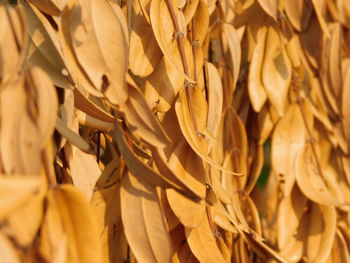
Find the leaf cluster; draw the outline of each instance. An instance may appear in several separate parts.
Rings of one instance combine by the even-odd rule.
[[[343,263],[350,262],[350,61],[350,2],[346,0],[36,0],[0,1],[0,263],[38,262],[67,263],[138,262],[153,263],[282,262]],[[259,178],[265,166],[270,166],[266,184],[261,186]],[[269,145],[270,151],[264,151],[264,145]]]

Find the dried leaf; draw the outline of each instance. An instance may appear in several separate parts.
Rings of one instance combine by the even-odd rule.
[[[79,149],[76,149],[72,155],[70,161],[69,159],[69,164],[71,172],[71,176],[73,180],[74,185],[80,190],[84,193],[85,197],[89,200],[91,199],[95,185],[97,181],[101,174],[101,171],[95,158],[90,154],[85,153]]]
[[[249,97],[253,108],[256,112],[260,112],[267,98],[267,95],[264,86],[262,82],[262,69],[265,53],[266,48],[265,46],[267,31],[266,27],[264,27],[259,30],[257,39],[257,43],[254,49],[249,69],[248,83],[248,87]]]
[[[56,128],[59,133],[66,138],[67,138],[67,140],[78,148],[85,152],[89,153],[91,151],[90,146],[85,140],[76,133],[66,126],[64,122],[59,118],[57,118],[56,124]]]
[[[277,19],[277,15],[278,9],[277,11],[278,5],[278,1],[276,0],[258,0],[259,3],[265,12],[275,20]]]
[[[153,145],[161,148],[167,145],[170,141],[168,136],[161,125],[148,106],[140,90],[135,87],[130,86],[129,91],[129,97],[126,103],[120,105],[120,110],[124,113],[127,120],[130,124],[141,137],[146,141]]]
[[[56,16],[60,15],[61,11],[61,10],[57,4],[56,2],[60,2],[56,0],[40,0],[42,1],[36,0],[28,0],[32,3],[39,9],[47,14]]]
[[[162,57],[162,53],[158,45],[153,33],[151,25],[148,22],[145,16],[142,15],[142,11],[139,6],[139,1],[132,1],[133,5],[133,9],[134,13],[132,14],[131,21],[130,45],[129,50],[129,62],[130,70],[136,75],[141,77],[145,77],[151,74],[154,70]]]
[[[0,247],[1,255],[3,262],[20,263],[21,261],[19,256],[14,246],[6,236],[6,235],[1,232],[0,233]]]
[[[194,129],[193,123],[190,116],[187,99],[185,95],[184,90],[180,90],[178,98],[175,105],[176,112],[181,129],[182,133],[193,150],[205,161],[214,167],[220,170],[226,170],[222,166],[214,162],[208,155],[208,147],[206,142],[204,138],[198,136]],[[229,171],[234,174],[236,173]],[[201,104],[197,106],[202,106]]]
[[[123,179],[120,193],[121,197],[121,207],[122,219],[126,237],[136,258],[145,262],[171,262],[172,250],[169,235],[165,227],[161,210],[157,194],[155,187],[150,185],[142,178],[137,179],[134,175],[126,174]]]
[[[74,6],[71,13],[70,24],[70,30],[72,42],[78,62],[82,66],[97,90],[103,92],[108,100],[114,104],[119,104],[125,102],[128,96],[126,82],[126,72],[128,57],[128,39],[124,31],[126,21],[119,7],[112,7],[110,3],[106,0],[99,1],[81,0],[79,4]],[[114,38],[110,38],[111,35],[117,36]],[[114,9],[120,10],[115,13]],[[105,23],[106,19],[109,23]]]
[[[288,196],[291,192],[293,188],[297,171],[294,170],[295,161],[299,152],[303,149],[306,141],[306,132],[302,115],[300,110],[298,104],[291,104],[286,113],[279,121],[276,126],[272,136],[271,149],[272,149],[271,156],[272,168],[280,181],[284,196]]]
[[[283,116],[286,108],[287,102],[287,96],[291,79],[291,63],[287,55],[284,47],[281,42],[280,38],[276,30],[272,26],[268,30],[266,38],[266,48],[264,60],[262,70],[262,82],[266,90],[267,96],[271,103],[276,109],[279,116]]]
[[[72,185],[61,185],[51,192],[56,203],[61,219],[63,225],[67,235],[68,241],[68,252],[67,257],[70,262],[91,262],[98,263],[102,262],[102,253],[101,242],[99,237],[97,223],[92,208],[83,194]]]
[[[181,32],[176,32],[174,26],[169,8],[165,1],[156,0],[152,0],[150,8],[150,18],[153,31],[158,44],[167,62],[171,64],[176,70],[177,74],[189,81],[194,82],[191,78],[184,73],[183,68],[182,62],[178,54],[177,43],[174,38],[180,38],[180,42],[184,39],[180,36]],[[179,11],[173,7],[175,15],[175,19],[177,19]]]
[[[0,219],[1,221],[8,216],[26,202],[30,196],[34,194],[39,189],[40,181],[40,177],[28,176],[24,177],[22,176],[8,177],[4,177],[3,174],[0,178],[0,187],[1,201],[0,208],[1,206],[0,213]]]
[[[192,252],[200,262],[206,263],[207,262],[222,262],[222,263],[226,262],[217,245],[212,232],[210,228],[208,219],[207,215],[204,215],[199,226],[195,228],[191,229],[189,228],[185,228],[186,235],[187,241]]]
[[[334,207],[317,205],[318,204],[312,204],[310,214],[308,233],[306,244],[306,255],[309,262],[318,262],[322,263],[326,261],[332,249],[332,245],[335,238],[336,230],[336,213]]]
[[[190,228],[195,228],[202,222],[202,218],[205,214],[205,207],[204,203],[195,202],[183,196],[179,193],[172,189],[167,189],[166,192],[167,199],[171,208],[176,216],[185,227]]]

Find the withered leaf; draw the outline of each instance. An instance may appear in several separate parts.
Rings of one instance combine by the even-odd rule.
[[[137,178],[130,174],[125,174],[122,183],[120,192],[121,204],[121,209],[122,219],[126,237],[136,258],[145,262],[171,262],[172,250],[169,234],[165,226],[155,186],[152,186],[146,182],[143,178]]]
[[[188,244],[192,252],[200,262],[206,263],[207,262],[226,262],[217,245],[210,227],[207,215],[206,213],[202,218],[201,222],[197,227],[192,229],[190,228],[185,228],[186,235]]]
[[[61,220],[61,224],[63,224],[68,240],[68,252],[67,256],[69,261],[74,262],[87,262],[102,263],[102,252],[101,243],[99,235],[97,223],[91,206],[86,198],[78,189],[71,185],[65,185],[61,185],[55,189],[52,190],[50,194],[53,195],[53,199],[57,206]]]
[[[82,67],[88,75],[97,90],[103,92],[108,100],[114,104],[119,104],[125,102],[128,96],[126,82],[126,72],[128,57],[128,38],[125,34],[124,29],[126,22],[121,10],[115,12],[114,9],[121,9],[118,7],[114,7],[106,0],[99,1],[81,0],[79,4],[74,6],[71,13],[70,22],[70,30],[72,42],[77,59]],[[111,39],[111,35],[117,36]],[[108,19],[108,23],[103,22]]]
[[[302,114],[298,105],[299,104],[291,104],[286,113],[279,121],[276,126],[272,136],[271,146],[272,150],[271,155],[272,168],[276,174],[281,183],[282,191],[285,196],[288,196],[291,192],[293,188],[297,171],[294,170],[295,161],[299,152],[302,150],[306,142],[306,132]]]
[[[287,101],[287,96],[292,75],[292,68],[291,63],[288,57],[285,49],[281,42],[281,38],[275,28],[269,27],[266,38],[266,48],[264,60],[262,68],[262,82],[266,90],[267,96],[271,103],[276,109],[278,114],[281,116],[283,115],[286,109]]]

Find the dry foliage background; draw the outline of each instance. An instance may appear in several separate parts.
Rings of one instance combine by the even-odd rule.
[[[0,3],[0,112],[0,263],[32,262],[73,263],[132,262],[187,262],[219,263],[224,262],[350,262],[350,4],[347,0],[97,0],[24,0],[13,3]],[[267,183],[257,183],[264,164],[271,166]]]

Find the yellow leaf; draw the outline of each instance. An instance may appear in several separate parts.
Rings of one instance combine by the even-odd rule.
[[[159,150],[153,147],[152,152],[154,160],[161,174],[167,174],[172,176],[173,180],[179,184],[182,188],[186,190],[185,194],[189,197],[197,197],[204,200],[206,193],[206,188],[204,183],[203,168],[202,164],[199,158],[182,139],[175,148],[169,159],[169,161],[164,152]],[[190,165],[194,163],[196,165]]]
[[[154,36],[151,25],[148,22],[145,16],[142,15],[142,11],[139,6],[139,1],[133,0],[133,10],[131,20],[131,26],[129,54],[129,62],[130,70],[136,75],[141,77],[145,77],[151,74],[154,70],[162,57],[162,53]]]
[[[0,202],[0,221],[2,220],[13,212],[19,207],[28,201],[29,197],[37,191],[38,191],[40,183],[40,177],[25,176],[6,177],[2,175],[0,178],[0,197],[1,195]]]
[[[181,194],[172,189],[167,189],[166,192],[167,199],[171,208],[182,224],[186,227],[190,228],[194,228],[198,226],[201,222],[202,218],[205,214],[205,203],[196,202],[185,197]]]
[[[177,183],[173,181],[170,175],[157,173],[154,169],[144,163],[141,158],[136,155],[132,150],[131,146],[129,144],[126,140],[124,133],[119,124],[116,124],[115,138],[123,158],[129,170],[132,174],[140,179],[145,177],[145,178],[151,185],[155,186],[159,186],[165,188],[174,187],[178,189],[183,189]]]
[[[216,168],[220,170],[226,170],[222,166],[214,162],[208,155],[208,146],[205,139],[198,135],[195,131],[192,120],[190,116],[187,99],[184,90],[180,90],[178,98],[175,105],[176,114],[180,125],[181,130],[184,136],[191,147],[203,160]],[[230,173],[237,174],[231,171],[227,171]]]
[[[156,0],[152,0],[150,8],[150,16],[151,24],[153,29],[154,35],[161,50],[167,62],[171,64],[176,70],[178,75],[193,83],[194,81],[188,76],[184,72],[182,62],[179,55],[179,51],[177,45],[176,37],[180,37],[180,41],[184,41],[183,37],[177,35],[185,32],[175,32],[174,26],[168,6],[165,1]],[[177,19],[179,10],[173,6],[174,11],[175,15],[175,19]]]
[[[282,41],[277,32],[273,27],[269,27],[266,38],[266,48],[263,66],[262,71],[262,82],[265,88],[268,98],[273,106],[275,107],[279,116],[283,116],[287,105],[287,97],[292,75],[292,66],[285,49],[282,43]]]
[[[1,112],[1,135],[0,133],[1,142],[0,146],[2,162],[2,169],[4,169],[4,172],[9,174],[14,173],[18,173],[23,172],[23,168],[18,160],[17,160],[20,155],[20,146],[19,133],[18,126],[22,117],[27,114],[25,110],[26,106],[26,95],[24,87],[24,78],[21,78],[18,80],[9,87],[5,89],[0,93],[0,97],[1,103],[0,102]]]
[[[305,30],[310,20],[310,19],[312,12],[312,7],[310,3],[302,0],[298,0],[294,1],[284,1],[284,9],[288,18],[290,22],[296,30],[301,31]]]
[[[169,110],[175,100],[179,90],[183,87],[184,83],[184,78],[178,74],[177,69],[163,56],[154,71],[146,80],[144,86],[144,95],[149,105],[154,109],[159,112],[165,112]],[[190,43],[187,39],[183,39],[184,52],[186,57],[189,70],[193,69],[193,63],[191,47]],[[180,54],[178,52],[174,54],[177,60],[181,60]]]
[[[163,128],[147,104],[141,92],[138,88],[133,86],[129,86],[129,95],[128,100],[124,103],[120,105],[120,111],[124,113],[127,123],[129,123],[142,138],[144,140],[155,146],[162,148],[167,145],[168,145],[170,141],[168,136]]]
[[[9,236],[14,239],[16,243],[24,247],[29,246],[34,240],[41,225],[43,219],[44,211],[44,199],[46,192],[46,187],[41,186],[39,193],[35,193],[28,197],[25,204],[20,207],[12,214],[7,218],[6,223],[7,227],[5,229]]]
[[[197,227],[192,229],[190,228],[185,228],[186,238],[192,252],[201,263],[210,263],[214,262],[221,263],[227,263],[217,245],[212,232],[210,228],[208,218],[206,213],[202,218],[201,222]]]
[[[123,260],[127,260],[127,253],[128,247],[124,233],[121,219],[120,202],[120,184],[118,183],[109,182],[109,184],[101,185],[102,189],[94,192],[91,202],[97,222],[98,222],[99,234],[101,238],[103,254],[103,262],[122,262]]]
[[[59,207],[54,195],[52,191],[49,191],[47,198],[47,206],[44,218],[41,226],[40,233],[40,245],[39,249],[40,253],[45,259],[54,263],[63,263],[67,262],[68,253],[68,239],[67,230],[65,226],[61,217]]]
[[[286,113],[279,121],[276,126],[272,136],[271,149],[271,158],[272,168],[280,181],[284,196],[288,196],[292,191],[297,171],[294,170],[295,161],[298,154],[305,144],[306,140],[306,132],[303,119],[298,104],[291,104]]]
[[[85,196],[77,189],[73,185],[59,185],[57,188],[53,189],[51,193],[57,205],[58,210],[68,238],[68,261],[75,263],[81,262],[92,263],[102,263],[102,249],[96,219],[93,210]]]
[[[210,135],[216,138],[220,123],[222,115],[223,105],[223,92],[222,85],[219,73],[213,64],[208,63],[208,75],[209,79],[208,84],[208,114],[206,128]],[[206,138],[209,139],[208,143],[210,149],[213,142],[210,138]]]
[[[337,179],[336,173],[332,167],[328,164],[324,164],[320,163],[320,158],[316,151],[317,156],[314,156],[310,143],[298,152],[295,162],[295,170],[296,180],[303,194],[311,200],[319,204],[325,205],[338,206],[343,204],[343,199],[342,192],[340,189],[340,187],[336,181]],[[317,143],[313,145],[317,150]],[[318,166],[317,161],[319,164]]]
[[[302,242],[306,242],[300,237],[306,237],[305,228],[307,226],[304,226],[307,222],[305,213],[307,205],[307,200],[305,196],[301,192],[296,185],[290,195],[284,198],[280,203],[278,209],[277,225],[278,229],[278,246],[282,252],[280,254],[291,260],[296,261],[300,260],[303,253],[303,247]]]
[[[88,153],[91,151],[90,145],[81,137],[76,133],[68,127],[65,124],[61,119],[57,117],[56,126],[57,131],[64,137],[68,139],[67,140],[78,148]]]
[[[0,244],[1,260],[5,263],[9,262],[10,263],[20,263],[21,261],[19,254],[14,246],[6,236],[6,235],[1,232],[0,233]]]
[[[76,149],[72,155],[69,161],[69,165],[71,172],[72,179],[75,186],[84,193],[85,197],[89,200],[91,199],[95,185],[97,181],[101,174],[101,171],[96,160],[93,155],[85,153],[79,149]]]
[[[225,23],[223,27],[224,34],[227,40],[229,50],[230,50],[231,55],[232,67],[233,85],[235,88],[238,79],[240,70],[241,62],[241,50],[240,39],[237,31],[231,24],[227,24]]]
[[[312,203],[311,207],[307,239],[305,243],[306,245],[306,257],[310,263],[325,263],[328,257],[331,252],[333,243],[335,238],[336,230],[336,220],[337,218],[335,208],[330,206],[325,206],[319,205]]]
[[[252,55],[251,62],[249,67],[248,84],[248,91],[250,100],[253,108],[256,112],[260,112],[267,98],[267,95],[264,86],[262,82],[262,69],[266,47],[265,46],[267,30],[266,27],[263,27],[258,31],[257,42]]]
[[[113,123],[114,121],[114,117],[110,114],[104,110],[102,109],[92,101],[79,90],[78,89],[74,89],[74,104],[76,108],[97,119],[103,121]]]
[[[18,74],[22,67],[26,57],[26,51],[28,47],[29,41],[29,37],[26,32],[27,26],[25,22],[25,18],[24,13],[22,7],[12,8],[7,5],[0,5],[0,22],[1,26],[0,37],[0,84],[4,87],[9,83],[18,78]]]
[[[165,225],[157,194],[155,187],[147,183],[142,177],[138,179],[130,174],[125,174],[123,179],[120,193],[121,197],[121,206],[122,220],[126,237],[133,253],[138,261],[141,261],[147,263],[153,263],[157,262],[162,263],[171,262],[172,252],[172,248],[168,232]]]
[[[258,0],[258,1],[260,5],[266,13],[270,16],[275,20],[277,20],[277,15],[278,9],[277,11],[278,5],[278,4],[277,0]]]
[[[37,90],[38,98],[37,97],[38,111],[38,117],[37,122],[39,126],[40,134],[40,141],[41,147],[45,147],[52,136],[55,128],[57,112],[58,108],[58,101],[56,91],[49,77],[42,69],[36,67],[32,67],[27,76],[27,80],[32,87]]]
[[[69,84],[73,84],[73,80],[70,74],[70,68],[68,68],[66,64],[67,60],[63,55],[64,54],[61,49],[61,43],[59,42],[59,38],[55,31],[42,13],[34,6],[25,2],[22,2],[27,19],[28,26],[27,31],[34,46],[29,53],[29,60],[35,65],[40,66],[45,72],[50,72],[49,76],[55,84],[61,86],[59,87],[67,88]]]
[[[125,102],[128,96],[126,82],[126,73],[128,57],[128,38],[125,34],[124,30],[126,21],[124,16],[121,11],[119,6],[113,6],[106,0],[97,1],[81,0],[78,5],[75,5],[72,10],[70,20],[70,30],[73,47],[78,61],[81,66],[85,71],[97,90],[103,92],[108,100],[114,104],[119,104]],[[114,9],[120,10],[115,12]],[[104,23],[107,19],[108,23]]]
[[[57,16],[60,15],[61,11],[61,10],[57,4],[57,0],[30,0],[28,1],[34,4],[34,5],[42,11],[48,14],[49,15]]]
[[[329,29],[326,20],[326,6],[327,4],[325,0],[312,0],[312,3],[316,12],[318,20],[323,32],[326,36],[328,39],[330,36]]]

